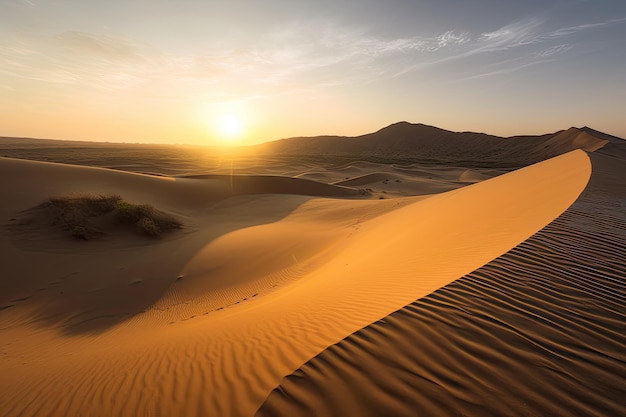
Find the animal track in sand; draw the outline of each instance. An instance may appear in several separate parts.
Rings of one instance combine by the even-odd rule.
[[[253,294],[248,297],[245,297],[234,302],[220,307],[192,315],[188,317],[179,319],[179,320],[169,322],[168,324],[173,324],[179,321],[185,321],[201,316],[209,315],[210,313],[223,310],[230,307],[241,304],[246,301],[252,301],[252,299],[256,297],[260,294],[258,292]],[[164,309],[154,308],[155,311],[163,312],[171,310],[175,307],[184,304],[191,304],[190,300],[184,302],[176,304]],[[144,310],[145,313],[149,310]]]

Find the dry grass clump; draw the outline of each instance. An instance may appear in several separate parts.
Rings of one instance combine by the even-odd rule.
[[[86,240],[92,239],[104,234],[106,229],[113,225],[120,225],[133,226],[139,232],[152,237],[160,237],[163,233],[183,227],[178,219],[147,204],[134,204],[124,200],[118,195],[103,195],[77,194],[58,197],[52,197],[42,204],[43,208],[51,209],[54,213],[54,224],[58,224],[65,230],[69,231],[74,237]]]
[[[117,221],[121,223],[133,224],[141,231],[145,234],[155,237],[160,236],[162,232],[165,232],[180,228],[182,225],[176,218],[168,214],[158,210],[152,206],[147,204],[142,204],[136,205],[121,199],[117,201],[114,211],[114,214]]]

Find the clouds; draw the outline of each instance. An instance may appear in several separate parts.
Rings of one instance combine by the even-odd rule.
[[[608,21],[582,24],[575,26],[562,28],[555,30],[551,32],[544,37],[549,38],[557,38],[566,36],[570,36],[583,31],[599,28],[626,23],[626,17],[623,18],[613,19],[606,20]]]
[[[568,51],[574,47],[569,44],[560,44],[558,45],[552,46],[536,52],[532,52],[532,56],[541,58],[545,58],[564,53]]]
[[[512,72],[512,65],[524,67],[575,52],[578,45],[575,35],[626,23],[626,17],[557,28],[549,28],[544,17],[520,19],[503,26],[477,32],[451,28],[432,34],[418,33],[412,36],[394,37],[329,21],[298,21],[262,32],[253,40],[234,42],[208,42],[205,47],[183,53],[162,50],[128,36],[70,30],[52,35],[18,33],[0,40],[0,84],[11,87],[11,79],[27,79],[43,83],[64,84],[82,88],[112,91],[133,89],[141,94],[163,97],[203,96],[208,101],[236,97],[261,97],[286,94],[290,91],[348,84],[367,84],[433,67],[442,68],[451,77],[459,79],[492,76]],[[459,66],[458,61],[467,61],[481,55],[484,67],[468,64]]]
[[[22,33],[0,40],[0,74],[5,85],[10,84],[10,79],[28,79],[42,83],[71,85],[87,89],[120,90],[135,89],[163,97],[179,94],[203,95],[207,100],[222,100],[228,96],[246,95],[251,96],[280,95],[291,89],[313,88],[317,85],[330,85],[371,82],[403,61],[410,61],[417,54],[431,54],[463,45],[469,41],[468,34],[451,30],[429,37],[384,38],[361,30],[342,28],[329,24],[299,24],[260,36],[254,43],[245,45],[211,45],[194,53],[181,54],[163,51],[128,37],[68,30],[52,36]]]
[[[240,0],[123,2],[0,0],[0,108],[15,112],[7,118],[37,118],[26,110],[34,106],[69,116],[62,126],[84,119],[81,112],[105,113],[114,119],[133,120],[144,113],[144,119],[172,126],[188,123],[195,108],[222,102],[244,102],[264,117],[299,126],[291,133],[304,134],[298,128],[309,119],[312,127],[334,132],[326,123],[332,118],[339,124],[364,114],[377,126],[399,118],[420,120],[440,103],[447,119],[449,104],[467,97],[478,118],[480,103],[502,101],[502,87],[515,96],[542,94],[557,87],[598,90],[598,85],[610,83],[603,96],[619,95],[625,59],[621,52],[626,41],[626,3],[609,0],[587,2],[564,0],[513,2],[440,0],[406,1],[309,1],[305,2]],[[329,103],[337,104],[337,114],[322,117]]]
[[[480,35],[477,40],[478,50],[485,51],[491,51],[501,49],[506,49],[529,44],[534,43],[538,41],[538,33],[543,22],[542,19],[535,18],[526,20],[517,21],[491,32],[485,32]]]
[[[139,80],[149,75],[158,55],[147,46],[119,36],[99,36],[94,34],[74,31],[67,31],[52,37],[28,33],[17,34],[13,37],[0,41],[0,74],[5,78],[16,78],[56,84],[74,84],[86,88],[96,88],[113,89],[127,87],[134,79]]]
[[[553,62],[556,57],[570,53],[575,53],[584,43],[586,38],[575,40],[574,36],[589,31],[626,23],[626,18],[615,19],[554,29],[548,29],[545,18],[536,17],[516,21],[492,31],[483,32],[473,38],[468,35],[463,49],[440,59],[418,63],[397,74],[401,75],[417,69],[423,69],[433,65],[442,66],[454,61],[466,60],[479,55],[483,58],[482,66],[466,64],[464,72],[457,74],[457,80],[467,80],[508,74],[526,68],[544,63]],[[569,43],[561,43],[566,39],[570,39]],[[495,70],[489,67],[500,67]],[[626,36],[621,39],[626,40]]]
[[[468,33],[464,32],[460,33],[453,31],[455,30],[450,30],[441,35],[436,38],[437,44],[437,49],[445,48],[449,45],[463,45],[471,40]]]

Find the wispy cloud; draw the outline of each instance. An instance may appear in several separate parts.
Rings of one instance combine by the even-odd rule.
[[[10,77],[23,78],[52,83],[79,84],[86,86],[111,89],[127,87],[133,78],[139,80],[152,73],[158,56],[146,46],[121,37],[102,36],[81,32],[69,31],[53,37],[48,37],[23,34],[12,39],[0,41],[0,73]]]
[[[582,31],[609,26],[612,25],[626,22],[626,16],[625,18],[613,19],[608,20],[603,22],[590,23],[569,27],[561,28],[553,31],[547,34],[544,38],[555,38],[572,35]]]
[[[533,61],[531,62],[523,63],[519,63],[515,65],[506,66],[500,69],[490,71],[482,72],[469,76],[464,77],[455,81],[463,81],[481,79],[487,78],[495,76],[517,72],[530,67],[538,65],[548,61]]]
[[[567,52],[573,48],[573,46],[569,44],[558,44],[560,45],[551,46],[547,48],[532,53],[531,55],[535,57],[545,58]]]
[[[495,50],[507,49],[538,42],[538,34],[543,21],[542,19],[528,19],[530,20],[518,21],[491,32],[482,33],[479,38],[473,51],[478,52],[497,51]]]
[[[515,60],[515,67],[508,67],[493,71],[480,71],[478,76],[462,76],[461,79],[486,78],[484,77],[514,72],[521,68],[554,61],[545,59],[569,52],[577,47],[577,42],[573,41],[566,43],[553,44],[556,41],[570,37],[581,32],[605,27],[626,22],[626,18],[612,19],[606,21],[582,24],[575,26],[549,30],[545,28],[546,20],[538,17],[517,21],[492,31],[484,32],[469,41],[464,43],[463,48],[458,49],[447,55],[433,59],[423,59],[407,67],[401,69],[394,75],[399,76],[415,70],[427,68],[434,65],[442,65],[453,61],[465,59],[477,55],[484,55],[486,58],[485,62],[506,63],[510,64],[509,53],[501,54],[501,53],[518,51],[519,56]],[[471,35],[466,35],[469,40]]]
[[[133,89],[162,97],[180,97],[184,95],[201,95],[208,100],[220,100],[228,96],[260,97],[283,94],[317,86],[331,86],[352,83],[368,83],[376,80],[479,55],[485,55],[485,65],[497,63],[501,66],[491,70],[472,69],[479,75],[465,74],[461,76],[482,78],[515,71],[570,52],[576,48],[576,41],[567,38],[579,33],[626,22],[626,18],[616,19],[548,30],[544,19],[535,18],[516,21],[496,29],[475,34],[459,30],[447,30],[435,35],[392,38],[338,25],[314,23],[295,24],[267,34],[248,45],[214,46],[194,53],[183,54],[161,51],[146,44],[126,37],[71,31],[52,36],[22,34],[0,40],[0,83],[10,87],[12,78],[30,79],[45,83],[65,84],[112,91]],[[519,54],[513,63],[510,59],[511,53]]]
[[[471,40],[468,33],[466,32],[459,33],[452,30],[444,33],[436,38],[438,49],[446,47],[449,45],[461,45],[465,44]]]
[[[245,95],[257,97],[280,94],[301,89],[304,84],[309,88],[354,83],[369,83],[396,66],[414,59],[416,54],[434,54],[461,47],[471,40],[467,33],[450,30],[431,37],[382,38],[363,31],[346,29],[337,26],[306,24],[287,28],[271,33],[244,47],[212,47],[194,54],[167,53],[125,37],[69,31],[51,37],[22,34],[11,39],[0,40],[0,75],[49,83],[80,85],[91,89],[124,90],[135,88],[164,97],[185,94],[200,94],[220,100],[226,95]]]

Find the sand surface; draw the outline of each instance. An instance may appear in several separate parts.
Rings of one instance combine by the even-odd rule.
[[[601,201],[610,201],[622,185],[614,176],[624,162],[604,155],[592,166],[586,152],[576,151],[506,174],[491,168],[379,164],[368,162],[322,165],[310,161],[228,167],[218,175],[155,176],[100,168],[0,158],[0,201],[2,272],[0,297],[0,410],[3,416],[123,415],[206,415],[360,415],[381,410],[403,416],[427,395],[434,403],[471,413],[473,404],[498,402],[479,397],[500,380],[487,373],[491,369],[512,386],[527,387],[530,376],[497,371],[510,362],[489,362],[493,356],[527,360],[526,346],[518,341],[494,344],[487,326],[460,327],[463,316],[448,319],[449,310],[474,315],[464,304],[477,298],[462,287],[473,272],[481,283],[495,278],[480,272],[503,259],[510,264],[495,269],[528,271],[528,281],[545,271],[575,271],[579,255],[551,259],[555,266],[545,267],[542,248],[554,245],[550,232],[570,241],[597,235],[595,220],[582,224]],[[158,241],[117,231],[97,241],[82,242],[65,236],[30,209],[52,195],[82,192],[121,194],[126,200],[151,204],[180,218],[185,228]],[[600,388],[590,391],[589,409],[614,411],[619,379],[609,371],[624,364],[623,357],[611,362],[624,321],[616,307],[624,265],[602,267],[585,258],[583,269],[597,275],[602,300],[582,301],[589,316],[583,323],[545,318],[567,330],[535,336],[541,341],[565,333],[586,345],[593,336],[605,341],[605,350],[590,348],[591,356],[603,354]],[[544,309],[556,303],[576,317],[580,314],[573,306],[553,301],[563,286],[560,272],[542,278],[557,286],[518,302]],[[440,390],[429,396],[416,381],[429,380],[414,369],[425,369],[417,345],[436,354],[429,363],[447,384],[438,382]],[[498,318],[503,307],[487,302],[498,297],[487,292],[486,313],[476,315],[521,335],[527,323],[521,319]],[[582,252],[610,258],[623,237],[623,228],[600,249],[594,248]],[[440,293],[461,285],[460,294],[433,305]],[[595,369],[595,362],[576,356],[577,370]],[[396,325],[386,334],[378,327],[400,315]],[[528,393],[529,409],[546,402]],[[346,347],[354,348],[350,360],[335,355]],[[452,361],[466,371],[457,376],[444,359]],[[423,414],[446,409],[425,402]],[[426,305],[426,316],[414,315],[415,305]],[[519,404],[512,400],[496,411],[516,409]],[[544,246],[532,242],[543,233],[549,235]],[[584,190],[605,196],[578,199]],[[440,332],[426,343],[419,340],[429,332]],[[578,391],[556,387],[557,393],[575,395]],[[470,373],[471,382],[454,380]],[[604,387],[610,391],[606,398],[597,392]],[[567,220],[573,209],[583,214]],[[480,294],[486,293],[476,284],[469,285]],[[497,289],[508,296],[516,290]],[[346,383],[354,375],[361,383]],[[520,283],[514,272],[507,279]],[[397,376],[389,368],[408,373]],[[554,362],[542,359],[551,370]]]
[[[281,382],[258,411],[257,416],[296,415],[300,416],[339,415],[379,416],[384,415],[408,416],[421,415],[451,416],[464,415],[499,416],[621,416],[626,406],[625,358],[626,286],[626,221],[624,215],[626,192],[624,181],[615,182],[615,173],[624,167],[624,162],[592,155],[594,171],[590,184],[576,203],[544,229],[510,251],[460,279],[368,326],[327,349]]]

